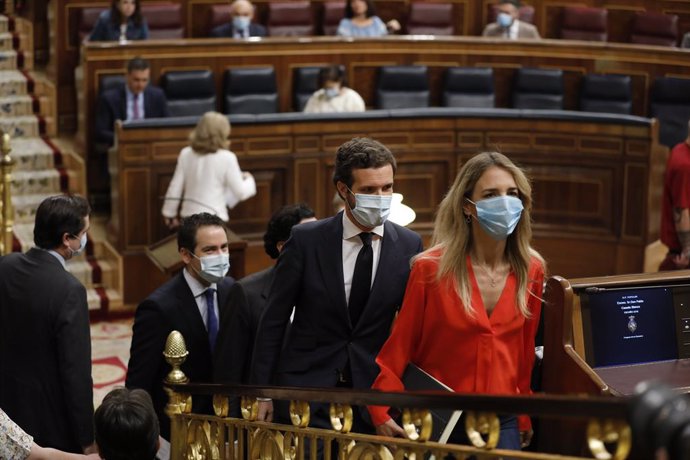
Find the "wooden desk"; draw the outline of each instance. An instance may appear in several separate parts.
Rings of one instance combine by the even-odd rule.
[[[535,245],[546,257],[551,273],[578,276],[636,272],[642,269],[644,246],[658,235],[661,182],[666,150],[657,146],[657,123],[635,117],[620,119],[602,116],[591,118],[572,112],[541,112],[509,110],[467,111],[448,109],[432,109],[416,111],[373,111],[334,118],[288,114],[232,118],[232,149],[238,156],[241,167],[256,175],[258,194],[231,211],[230,227],[245,239],[258,239],[271,215],[281,205],[305,200],[321,218],[330,215],[334,188],[331,177],[335,150],[339,145],[355,136],[370,136],[390,147],[398,161],[395,190],[405,195],[405,203],[415,209],[418,217],[411,228],[428,235],[432,229],[434,214],[462,162],[478,152],[497,148],[527,169],[533,180]],[[169,119],[164,122],[149,120],[117,126],[117,154],[113,180],[113,214],[110,239],[128,261],[167,233],[159,210],[178,157],[196,120],[192,119]],[[125,276],[139,277],[136,270],[124,269]],[[125,278],[125,296],[137,294],[129,291]]]

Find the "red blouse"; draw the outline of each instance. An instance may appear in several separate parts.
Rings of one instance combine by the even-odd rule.
[[[453,279],[449,276],[437,282],[438,260],[420,259],[414,263],[407,286],[402,308],[391,333],[376,359],[381,371],[371,388],[386,391],[404,391],[404,386],[400,379],[408,363],[412,362],[457,392],[510,395],[531,393],[530,383],[534,357],[534,340],[540,317],[544,272],[541,262],[533,258],[529,265],[527,303],[532,316],[527,320],[515,306],[517,279],[512,271],[508,274],[505,286],[490,316],[485,309],[469,256],[467,266],[472,289],[471,294],[475,317],[467,315],[453,287]],[[380,425],[389,419],[388,407],[370,405],[369,410],[375,425]],[[520,430],[530,429],[529,417],[519,417]]]

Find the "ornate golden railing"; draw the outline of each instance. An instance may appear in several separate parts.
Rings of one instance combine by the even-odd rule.
[[[170,398],[167,411],[171,419],[171,459],[214,460],[264,459],[287,460],[324,458],[382,460],[441,458],[514,459],[563,459],[592,458],[545,453],[499,450],[495,448],[499,438],[499,420],[497,414],[529,414],[546,422],[550,419],[570,419],[588,427],[580,442],[584,456],[588,445],[591,455],[598,459],[626,459],[630,451],[632,442],[631,431],[626,421],[627,405],[625,398],[544,396],[506,397],[433,392],[386,393],[368,390],[364,391],[329,389],[239,386],[211,384],[191,384],[179,369],[188,354],[182,336],[174,330],[168,339],[164,355],[173,368],[166,381]],[[389,438],[352,433],[352,406],[381,405],[404,408],[402,420],[408,439]],[[436,443],[429,440],[432,430],[431,409],[450,409],[465,410],[465,427],[471,446]],[[290,401],[291,426],[257,421],[258,399],[262,397]],[[310,403],[329,403],[332,429],[309,428]],[[192,414],[192,395],[212,396],[214,415]],[[241,395],[241,418],[229,417],[230,399]]]
[[[13,247],[13,235],[14,211],[11,194],[12,172],[15,163],[14,159],[10,157],[11,148],[10,143],[10,135],[6,133],[2,133],[2,138],[0,148],[2,155],[0,158],[0,197],[0,255],[4,255],[12,251]]]

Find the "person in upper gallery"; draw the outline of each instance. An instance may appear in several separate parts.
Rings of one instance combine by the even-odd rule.
[[[268,298],[270,285],[275,271],[275,265],[248,276],[236,282],[230,290],[227,306],[221,314],[217,346],[214,358],[214,381],[224,383],[237,383],[248,384],[250,380],[250,367],[253,348],[260,318]],[[303,203],[284,206],[272,215],[263,238],[265,252],[272,259],[277,260],[294,226],[316,220],[314,211]],[[238,414],[236,405],[233,405],[232,411]]]
[[[260,321],[252,361],[252,383],[263,385],[274,383],[283,386],[369,388],[378,370],[374,359],[389,332],[391,324],[400,305],[409,273],[409,259],[422,250],[422,239],[414,232],[387,221],[392,196],[396,162],[390,150],[377,141],[367,138],[355,138],[341,145],[336,151],[333,182],[346,206],[345,211],[335,216],[293,227],[291,236],[283,247],[276,265],[266,307]],[[312,405],[310,426],[330,428],[329,405]],[[372,433],[373,428],[365,411],[354,408],[353,431]],[[273,405],[271,400],[259,402],[259,420],[272,420]],[[277,413],[278,419],[285,420],[288,416],[281,403]],[[294,314],[288,336],[283,339],[294,308]]]
[[[520,4],[519,0],[500,0],[497,7],[498,8],[496,22],[488,24],[483,31],[482,36],[487,37],[500,37],[513,40],[518,39],[539,39],[541,38],[537,29],[534,25],[519,20],[519,12]]]
[[[381,371],[371,388],[386,391],[403,391],[402,375],[411,362],[456,392],[492,394],[531,394],[530,379],[535,356],[535,336],[540,318],[545,265],[543,259],[531,246],[531,186],[523,171],[501,153],[487,152],[476,155],[463,165],[448,193],[440,204],[435,222],[431,248],[415,257],[401,310],[390,335],[376,359]],[[519,449],[531,439],[530,419],[525,416],[502,417],[498,448]],[[404,431],[390,416],[387,407],[371,406],[369,411],[380,435],[404,437]],[[462,436],[454,432],[450,442],[463,443]]]
[[[320,72],[320,83],[321,89],[317,90],[308,100],[304,109],[304,113],[323,113],[346,112],[361,112],[365,111],[365,103],[359,94],[347,86],[344,71],[340,65],[333,65],[322,68]]]
[[[181,272],[156,290],[138,306],[135,315],[126,383],[128,389],[140,388],[150,393],[160,424],[160,431],[163,438],[170,440],[170,421],[165,412],[167,398],[162,383],[170,368],[162,355],[169,333],[176,329],[184,337],[189,355],[180,368],[192,382],[210,382],[213,377],[213,367],[212,356],[217,337],[219,311],[227,304],[227,296],[234,280],[226,275],[230,267],[227,232],[224,222],[218,216],[207,213],[193,214],[183,219],[177,237],[179,254],[185,266]],[[213,413],[210,399],[194,396],[194,413]]]
[[[376,15],[373,0],[346,0],[345,12],[344,13],[345,17],[340,21],[335,35],[349,37],[378,37],[397,32],[401,29],[400,24],[395,18],[385,23]]]
[[[212,29],[209,36],[216,38],[223,38],[221,37],[234,38],[263,37],[267,35],[266,27],[253,22],[255,8],[249,0],[234,0],[231,5],[231,22],[220,25]]]
[[[690,120],[688,126],[688,135],[686,139],[673,147],[668,158],[664,178],[660,234],[660,239],[670,250],[659,266],[660,271],[685,269],[690,268]]]
[[[184,217],[200,212],[210,212],[217,215],[225,222],[229,221],[228,207],[232,208],[239,202],[256,195],[256,183],[251,173],[241,171],[236,155],[228,149],[230,144],[229,139],[231,127],[227,116],[216,112],[208,112],[203,115],[190,135],[190,146],[186,147],[180,152],[174,174],[165,196],[162,213],[169,228],[174,229],[179,225],[179,216]]]
[[[44,448],[35,443],[32,436],[27,433],[17,425],[0,408],[0,459],[25,460],[100,460],[101,457],[97,454],[93,453],[87,456],[79,454],[74,454],[65,452],[50,448]]]
[[[87,241],[90,208],[85,198],[77,196],[59,195],[47,198],[41,202],[36,211],[34,231],[34,247],[25,254],[14,252],[0,258],[0,406],[15,423],[33,436],[38,445],[75,453],[95,453],[92,418],[93,414],[93,386],[91,368],[91,343],[86,289],[82,283],[66,270],[65,262],[84,251]]]
[[[102,11],[91,33],[88,38],[91,41],[118,41],[122,42],[128,40],[143,40],[149,38],[149,32],[146,20],[141,13],[140,4],[140,0],[112,0],[110,9]]]
[[[114,139],[114,126],[116,119],[125,121],[166,117],[170,116],[166,96],[162,90],[150,84],[150,66],[148,62],[140,57],[135,57],[129,61],[127,67],[126,84],[103,91],[99,97],[95,120],[95,135],[97,142],[112,146]]]
[[[159,422],[155,412],[151,398],[146,391],[139,389],[130,390],[120,387],[112,390],[106,395],[94,415],[94,425],[96,441],[100,457],[105,460],[154,460],[160,444],[159,431]]]

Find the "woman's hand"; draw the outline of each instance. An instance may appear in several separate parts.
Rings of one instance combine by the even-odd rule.
[[[381,424],[376,427],[376,431],[378,435],[388,437],[399,437],[406,438],[406,433],[392,418]]]
[[[398,20],[394,19],[392,19],[385,24],[387,28],[390,33],[394,33],[399,31],[401,30],[401,26]]]

